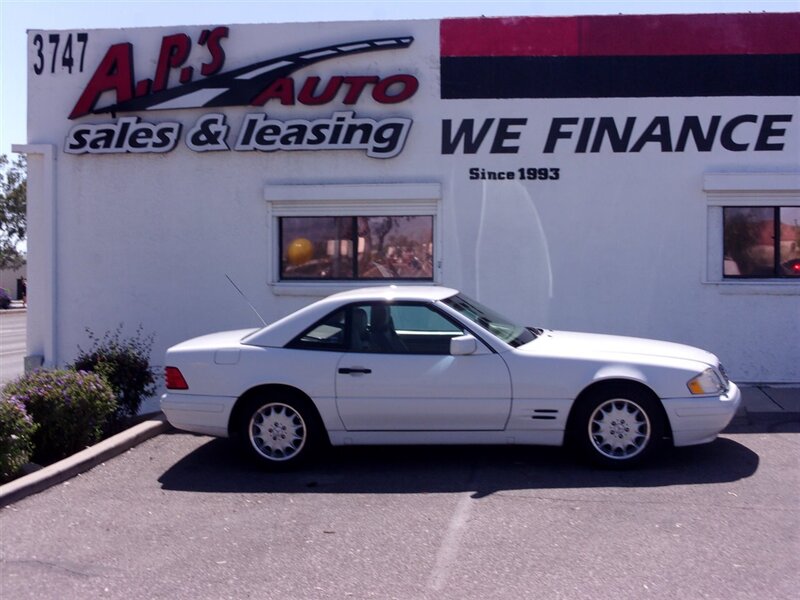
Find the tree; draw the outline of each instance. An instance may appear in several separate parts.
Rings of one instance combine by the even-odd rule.
[[[4,269],[8,268],[13,269],[18,268],[25,263],[25,258],[17,248],[18,244],[26,238],[27,173],[27,163],[24,156],[20,156],[12,164],[4,153],[0,157],[0,268]]]

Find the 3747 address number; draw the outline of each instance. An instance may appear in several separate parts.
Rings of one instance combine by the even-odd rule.
[[[45,36],[37,33],[33,38],[33,44],[36,55],[32,66],[35,74],[40,75],[47,70],[51,73],[55,73],[57,66],[61,70],[65,69],[72,75],[74,68],[78,72],[83,72],[86,47],[88,42],[88,33],[62,34],[56,33]]]

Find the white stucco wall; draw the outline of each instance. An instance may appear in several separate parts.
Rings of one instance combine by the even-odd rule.
[[[308,303],[316,295],[343,286],[277,286],[269,279],[276,270],[271,208],[264,189],[287,184],[439,183],[437,282],[458,288],[514,317],[544,327],[600,331],[673,340],[705,347],[719,354],[735,379],[754,382],[800,382],[800,282],[719,282],[709,275],[708,251],[721,244],[721,232],[709,226],[709,204],[703,177],[716,172],[797,172],[800,168],[800,103],[797,97],[451,100],[439,97],[439,21],[230,25],[223,72],[271,57],[364,39],[413,35],[414,42],[409,48],[337,58],[297,72],[298,81],[307,76],[413,74],[420,89],[407,101],[383,106],[364,94],[353,107],[337,101],[321,106],[284,106],[271,100],[265,107],[227,107],[134,112],[145,122],[181,122],[182,138],[173,151],[162,154],[65,154],[64,143],[75,124],[115,122],[109,114],[67,118],[110,45],[132,42],[136,81],[153,75],[163,37],[180,32],[198,41],[203,27],[89,31],[83,70],[35,73],[37,31],[30,32],[28,133],[29,175],[29,354],[43,354],[46,364],[62,364],[74,358],[78,344],[86,344],[85,327],[101,333],[123,322],[132,334],[138,324],[156,335],[153,362],[159,363],[166,347],[188,337],[222,329],[256,326],[259,322],[224,277],[229,274],[268,321]],[[783,136],[781,152],[662,152],[650,144],[639,153],[574,153],[574,140],[561,140],[552,154],[541,152],[553,117],[636,117],[641,128],[659,115],[678,123],[687,115],[726,120],[744,113],[794,115]],[[225,151],[193,152],[183,143],[188,131],[203,114],[225,114],[231,146],[246,114],[264,112],[280,120],[323,118],[343,109],[375,119],[399,117],[414,119],[408,138],[398,157],[376,160],[357,150],[250,152]],[[492,154],[485,147],[473,155],[442,155],[443,119],[525,118],[515,154]],[[501,171],[535,167],[560,168],[559,181],[473,181],[468,176],[470,167]],[[777,191],[780,202],[799,202],[800,189]],[[113,103],[113,93],[105,93],[97,107]]]

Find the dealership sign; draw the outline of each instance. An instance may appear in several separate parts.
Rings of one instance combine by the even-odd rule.
[[[779,14],[729,14],[725,15],[630,15],[575,17],[522,17],[510,19],[467,18],[442,20],[440,31],[440,87],[442,100],[476,101],[496,99],[529,101],[563,99],[583,99],[580,110],[560,108],[543,127],[541,111],[530,125],[528,117],[483,111],[479,115],[442,121],[441,154],[515,154],[600,153],[626,154],[646,151],[665,153],[700,152],[779,152],[784,150],[790,127],[798,126],[791,112],[765,112],[763,103],[750,101],[747,110],[724,111],[723,104],[711,114],[667,112],[667,102],[659,104],[656,112],[647,115],[644,102],[640,114],[610,114],[600,99],[621,100],[617,106],[631,106],[627,99],[800,97],[800,39],[797,35],[798,17]],[[490,104],[492,112],[504,105]]]
[[[384,77],[373,75],[334,75],[325,80],[315,76],[298,79],[292,76],[296,71],[322,61],[374,51],[408,48],[414,37],[385,38],[354,41],[267,59],[221,73],[226,59],[223,42],[230,32],[226,26],[202,31],[197,43],[208,55],[199,68],[201,79],[194,80],[195,68],[186,65],[192,50],[191,38],[183,33],[163,37],[154,78],[135,81],[132,43],[121,43],[110,46],[68,117],[76,119],[92,114],[244,106],[259,107],[271,102],[286,106],[319,106],[338,101],[350,108],[366,97],[381,105],[399,104],[412,97],[420,85],[415,76],[403,73]],[[239,124],[233,148],[227,143],[231,128],[224,114],[216,112],[201,115],[188,130],[185,139],[186,146],[193,151],[364,150],[369,157],[391,158],[402,151],[413,121],[408,118],[394,117],[375,119],[357,115],[354,110],[340,110],[321,118],[281,120],[272,118],[265,112],[248,113]],[[135,117],[122,117],[113,122],[75,125],[69,132],[65,144],[65,152],[72,154],[143,153],[160,153],[172,151],[181,139],[182,124],[174,121],[154,123]],[[116,103],[97,108],[101,96],[108,92],[115,93]],[[170,75],[177,71],[179,85],[168,88]]]
[[[744,110],[722,103],[712,113],[696,111],[675,113],[673,108],[687,103],[648,104],[648,113],[610,112],[610,102],[632,104],[629,99],[654,99],[796,97],[800,94],[800,79],[792,76],[800,67],[800,45],[791,21],[779,15],[704,15],[621,16],[589,17],[443,20],[440,25],[438,78],[441,107],[472,108],[475,113],[443,116],[440,129],[441,155],[610,154],[709,152],[783,152],[799,125],[793,112],[785,110],[767,111],[754,102]],[[356,150],[375,158],[392,158],[402,153],[414,120],[405,116],[364,114],[363,103],[388,108],[414,98],[420,84],[416,76],[402,72],[390,74],[330,72],[324,76],[301,76],[301,70],[318,63],[364,53],[407,49],[415,40],[410,36],[356,40],[270,58],[226,70],[228,26],[203,30],[195,40],[182,32],[162,37],[151,78],[136,79],[133,43],[111,44],[68,115],[72,121],[93,115],[111,115],[108,122],[75,124],[66,136],[64,151],[71,154],[166,153],[182,144],[192,151],[271,152],[305,150]],[[530,103],[558,99],[586,100],[584,104],[554,105],[560,113],[548,115],[539,109],[520,115],[513,101]],[[320,107],[331,106],[324,114],[276,118],[273,108]],[[40,74],[47,68],[44,37],[36,34],[34,72]],[[188,124],[185,117],[160,120],[143,115],[203,108]],[[69,33],[62,62],[72,68],[73,37]],[[81,72],[89,33],[76,34],[80,53]],[[250,107],[234,118],[220,111],[229,107]],[[58,49],[58,33],[47,37]]]

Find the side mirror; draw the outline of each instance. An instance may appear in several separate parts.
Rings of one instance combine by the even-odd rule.
[[[456,356],[469,355],[473,354],[477,351],[478,347],[476,338],[471,335],[467,334],[450,339],[450,354]]]

